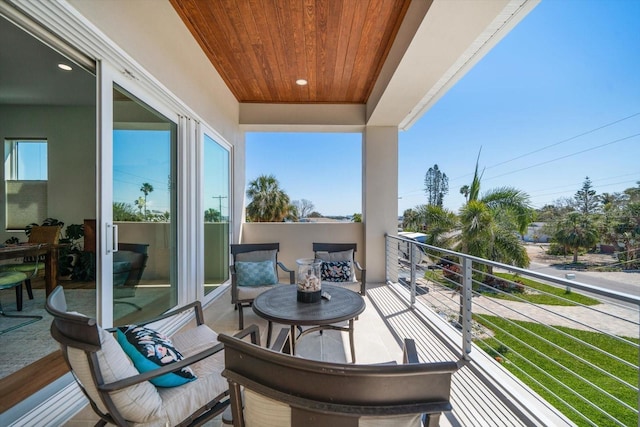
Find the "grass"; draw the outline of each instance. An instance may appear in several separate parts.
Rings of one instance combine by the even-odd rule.
[[[478,292],[485,296],[493,298],[539,304],[561,306],[571,306],[579,304],[588,306],[593,305],[598,305],[600,301],[576,292],[567,292],[565,288],[549,285],[508,273],[494,273],[494,275],[506,280],[513,282],[517,281],[526,286],[529,291],[533,290],[535,292],[515,293],[511,294],[477,289]],[[451,288],[453,284],[443,276],[441,270],[434,271],[430,270],[425,273],[424,278]]]
[[[501,299],[510,300],[524,300],[529,303],[551,305],[574,305],[567,301],[568,300],[574,303],[590,306],[599,304],[600,301],[576,292],[567,292],[565,288],[544,284],[531,279],[524,278],[510,273],[494,273],[494,275],[506,280],[514,282],[517,281],[521,283],[530,290],[538,291],[540,293],[517,293],[517,297],[507,294],[498,293],[490,296]]]
[[[609,418],[589,405],[593,403],[615,417],[626,426],[638,426],[638,417],[633,411],[597,389],[599,387],[632,408],[637,408],[638,400],[637,392],[589,365],[592,364],[638,388],[638,370],[633,368],[638,364],[638,339],[626,338],[626,342],[603,334],[560,327],[551,328],[541,324],[512,320],[486,315],[475,315],[474,319],[496,333],[493,337],[476,343],[490,354],[500,356],[503,361],[503,366],[528,385],[578,425],[591,425],[578,414],[583,414],[596,425],[613,425]],[[632,365],[628,366],[602,352],[608,352]],[[571,338],[572,336],[603,351],[601,352]],[[576,410],[571,409],[563,400],[570,403]],[[582,398],[576,396],[573,391],[579,391]],[[540,383],[550,390],[545,390]],[[577,377],[583,376],[586,381]]]

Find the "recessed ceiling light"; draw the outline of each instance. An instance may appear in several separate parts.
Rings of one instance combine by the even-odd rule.
[[[59,63],[57,67],[65,71],[71,71],[72,69],[72,67],[68,65],[63,63]]]
[[[303,79],[298,79],[297,81],[296,79],[296,84],[302,86],[306,85],[308,84],[307,80]]]

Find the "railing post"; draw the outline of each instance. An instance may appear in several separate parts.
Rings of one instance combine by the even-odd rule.
[[[410,302],[413,307],[416,301],[416,276],[415,278],[416,272],[416,268],[413,255],[414,253],[414,246],[415,246],[412,242],[409,246],[410,273]]]
[[[462,292],[461,296],[462,324],[462,336],[463,340],[462,344],[463,350],[463,358],[468,359],[472,348],[472,261],[466,257],[462,257]]]

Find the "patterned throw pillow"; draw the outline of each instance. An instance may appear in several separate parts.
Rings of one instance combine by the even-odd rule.
[[[351,261],[323,261],[321,265],[321,280],[331,282],[347,282],[351,281],[351,273],[352,269],[351,265]]]
[[[260,262],[236,262],[235,267],[237,278],[237,282],[238,286],[264,286],[277,284],[278,281],[275,272],[273,261],[262,261]]]
[[[165,365],[185,359],[182,355],[173,345],[172,341],[166,336],[152,329],[146,327],[134,325],[129,325],[117,328],[117,338],[118,342],[140,373],[144,373]],[[159,387],[173,387],[182,385],[197,378],[190,368],[186,367],[178,371],[170,373],[151,379],[150,382]]]

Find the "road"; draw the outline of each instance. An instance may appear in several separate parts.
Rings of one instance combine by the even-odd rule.
[[[528,269],[554,277],[566,279],[566,274],[571,273],[575,274],[575,278],[570,280],[598,287],[613,291],[640,297],[640,272],[592,272],[560,269],[532,261]],[[612,299],[590,294],[599,299],[605,299],[608,301],[613,301]],[[623,305],[633,306],[633,304],[626,303]]]

